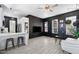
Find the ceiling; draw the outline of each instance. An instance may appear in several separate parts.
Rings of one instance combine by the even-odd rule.
[[[44,10],[38,8],[41,7],[45,4],[4,4],[9,10],[9,12],[12,11],[12,14],[16,15],[21,16],[33,15],[41,18],[46,18],[52,16],[54,16],[58,14],[64,13],[78,9],[79,9],[79,5],[73,4],[58,4],[58,6],[53,9],[53,12],[44,12]]]

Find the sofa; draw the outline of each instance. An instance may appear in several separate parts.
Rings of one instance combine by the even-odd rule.
[[[67,38],[66,40],[62,40],[61,43],[61,47],[63,51],[66,51],[72,54],[79,54],[79,37],[78,39],[72,38]]]

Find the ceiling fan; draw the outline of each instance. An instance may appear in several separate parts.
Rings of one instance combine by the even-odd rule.
[[[53,12],[53,9],[59,5],[57,4],[46,4],[41,7],[37,9],[43,9],[44,11],[48,11]]]

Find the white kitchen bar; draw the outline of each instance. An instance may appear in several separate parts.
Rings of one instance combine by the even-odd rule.
[[[28,34],[26,32],[22,32],[20,33],[1,33],[0,36],[0,50],[5,49],[6,41],[8,38],[14,38],[14,43],[16,47],[17,44],[17,38],[22,36],[22,38],[23,36],[25,41],[24,42],[27,46],[28,42]],[[12,44],[10,42],[8,46],[11,46]]]

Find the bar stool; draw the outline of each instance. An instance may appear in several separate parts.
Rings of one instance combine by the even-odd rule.
[[[55,38],[55,43],[56,43],[58,39],[58,35],[56,35]]]
[[[59,38],[61,37],[57,35],[55,37],[55,44],[57,42],[58,38]],[[61,45],[61,40],[60,38],[59,40],[59,45]]]
[[[14,43],[14,39],[12,38],[8,38],[6,41],[5,50],[7,50],[8,46],[8,42],[12,42],[13,47],[15,47]]]
[[[24,37],[18,37],[17,44],[19,48],[20,42],[21,40],[21,45],[25,45],[24,41]]]

